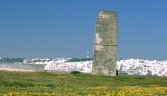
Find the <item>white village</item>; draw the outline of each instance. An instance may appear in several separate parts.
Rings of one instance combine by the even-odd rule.
[[[64,72],[79,71],[85,73],[91,73],[92,71],[92,65],[93,61],[92,58],[77,59],[71,58],[63,58],[49,59],[47,58],[43,59],[37,58],[33,58],[35,59],[24,59],[23,62],[5,63],[0,63],[0,68],[7,69],[12,68],[15,70],[23,70],[17,66],[19,68],[14,68],[11,66],[18,65],[24,66],[37,65],[42,65],[41,70],[45,71],[49,71]],[[117,60],[116,65],[116,69],[118,70],[118,74],[121,75],[141,75],[158,76],[167,76],[167,60],[163,61],[152,60],[134,59],[128,59],[124,60]],[[26,67],[25,66],[24,70],[36,70],[35,68],[33,69],[29,69]],[[3,60],[1,57],[0,60]]]
[[[116,69],[117,69],[119,74],[134,75],[148,75],[163,76],[167,76],[167,61],[161,61],[151,60],[135,59],[129,59],[125,60],[118,60],[117,63]],[[87,61],[71,62],[66,62],[70,59],[68,58],[59,58],[48,62],[47,61],[43,62],[36,62],[36,64],[45,64],[44,70],[57,71],[63,71],[67,72],[74,71],[79,71],[87,73],[91,73],[92,71],[92,60]]]

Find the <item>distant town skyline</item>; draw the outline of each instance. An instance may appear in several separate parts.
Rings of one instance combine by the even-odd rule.
[[[0,57],[21,58],[61,58],[67,57],[78,58],[86,58],[88,51],[89,53],[89,57],[93,57],[93,50],[95,30],[96,20],[99,10],[112,10],[117,11],[118,25],[118,47],[117,58],[130,59],[130,58],[154,60],[167,60],[167,27],[166,29],[167,23],[167,0],[161,0],[160,1],[154,0],[149,1],[141,0],[118,0],[120,1],[112,0],[99,0],[93,1],[85,0],[81,1],[73,0],[48,0],[50,1],[42,0],[4,0],[0,0],[0,13],[1,11],[0,20],[0,45]]]

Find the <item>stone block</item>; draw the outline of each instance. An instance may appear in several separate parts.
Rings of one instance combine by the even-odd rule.
[[[117,23],[116,12],[114,11],[110,11],[100,10],[98,14],[97,22],[96,27],[95,39],[94,44],[94,52],[93,61],[92,70],[92,74],[99,74],[111,76],[116,76],[116,63],[117,57],[116,59],[117,49]]]

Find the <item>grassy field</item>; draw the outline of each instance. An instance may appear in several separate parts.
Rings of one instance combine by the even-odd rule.
[[[167,96],[167,78],[165,77],[156,77],[154,78],[146,76],[119,76],[115,77],[109,76],[94,75],[88,74],[76,74],[64,73],[44,72],[26,72],[6,71],[0,71],[0,96],[25,96],[23,95],[30,96],[81,96],[130,96],[132,95],[137,96],[156,96],[154,95],[161,96]]]

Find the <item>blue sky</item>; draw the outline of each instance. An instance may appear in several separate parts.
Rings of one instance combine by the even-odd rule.
[[[34,57],[44,58],[46,57],[51,58],[67,57],[86,58],[86,51],[90,52],[90,57],[94,56],[93,55],[93,51],[94,39],[96,20],[98,14],[98,10],[112,10],[117,11],[118,25],[118,51],[117,58],[129,59],[132,58],[144,59],[155,60],[167,60],[167,8],[167,0],[0,0],[0,57],[8,57],[17,58],[21,57],[26,58],[36,58]]]

